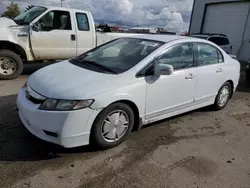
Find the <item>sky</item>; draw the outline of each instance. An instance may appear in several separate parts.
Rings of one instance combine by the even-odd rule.
[[[180,33],[188,30],[191,14],[193,4],[193,0],[64,0],[63,5],[64,7],[68,7],[82,9],[91,11],[96,22],[98,23],[102,22],[114,24],[122,25],[130,27],[162,27],[174,32]],[[15,3],[18,3],[22,12],[28,5],[41,5],[60,6],[60,0],[14,0]],[[0,0],[0,12],[3,12],[12,0]]]

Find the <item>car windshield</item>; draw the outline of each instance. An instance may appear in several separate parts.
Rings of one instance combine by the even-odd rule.
[[[27,25],[29,24],[36,18],[40,15],[47,10],[47,8],[38,6],[34,6],[36,7],[33,7],[27,11],[20,15],[15,18],[14,19],[15,22],[19,25]]]
[[[137,64],[146,57],[158,48],[163,44],[163,42],[151,40],[134,38],[121,38],[105,44],[94,49],[79,56],[75,58],[70,60],[70,62],[78,65],[84,68],[88,68],[93,70],[93,66],[95,71],[107,72],[111,73],[115,73],[117,74],[122,73],[128,70]]]

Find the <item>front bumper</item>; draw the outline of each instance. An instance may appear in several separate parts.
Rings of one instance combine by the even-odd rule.
[[[99,112],[98,110],[94,110],[87,108],[81,110],[71,111],[65,111],[61,112],[57,111],[47,111],[37,109],[41,105],[33,103],[26,98],[25,89],[21,89],[18,95],[17,101],[17,105],[19,112],[20,118],[24,125],[32,134],[41,139],[52,143],[60,145],[66,148],[76,147],[85,145],[89,145],[90,131],[93,123],[95,119]]]

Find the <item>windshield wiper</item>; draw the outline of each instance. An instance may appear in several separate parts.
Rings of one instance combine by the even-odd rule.
[[[90,65],[97,67],[102,70],[106,71],[116,74],[118,73],[114,70],[107,67],[103,65],[101,65],[93,61],[85,60],[79,60],[76,58],[73,59],[79,63],[82,63]]]

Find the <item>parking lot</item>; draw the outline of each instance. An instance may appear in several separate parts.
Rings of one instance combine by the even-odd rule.
[[[0,81],[0,187],[25,188],[29,187],[40,188],[59,188],[126,187],[142,187],[191,188],[206,187],[248,188],[250,183],[250,88],[247,88],[244,79],[244,72],[237,91],[224,110],[215,112],[209,108],[205,108],[147,126],[138,132],[133,132],[124,143],[117,147],[106,151],[97,151],[90,146],[71,149],[66,149],[41,141],[30,134],[22,125],[19,119],[15,102],[17,93],[30,74],[42,66],[39,65],[25,67],[24,75],[13,81]]]

